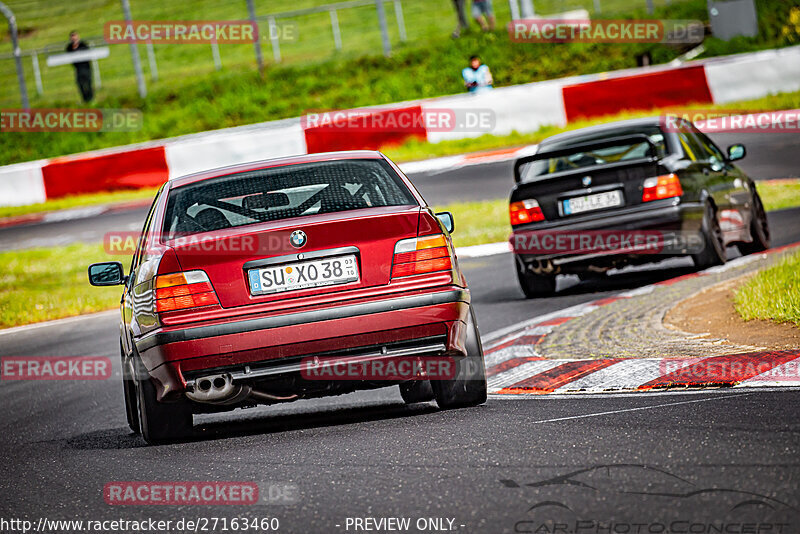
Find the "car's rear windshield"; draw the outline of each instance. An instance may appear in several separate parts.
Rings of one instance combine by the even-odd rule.
[[[579,150],[556,157],[534,161],[524,169],[523,179],[530,179],[536,177],[593,166],[640,159],[649,155],[650,144],[643,140],[639,142],[622,142],[617,145],[603,148],[586,150]],[[595,134],[571,138],[567,141],[559,143],[546,144],[539,149],[543,152],[567,149],[572,145],[576,145],[635,134],[645,134],[656,147],[656,157],[663,157],[666,153],[665,135],[657,125],[633,129],[613,130]]]
[[[388,163],[379,159],[365,159],[306,163],[283,166],[219,177],[176,188],[170,191],[164,222],[164,232],[167,239],[180,236],[308,215],[386,206],[415,205],[417,201]]]

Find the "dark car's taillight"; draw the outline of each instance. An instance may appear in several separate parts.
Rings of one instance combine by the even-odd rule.
[[[538,202],[534,199],[527,199],[525,200],[511,203],[509,207],[509,213],[511,225],[513,226],[546,220]]]
[[[452,270],[451,252],[444,234],[438,234],[402,240],[397,243],[395,247],[393,259],[392,278]]]
[[[646,179],[643,184],[643,189],[642,202],[646,202],[663,199],[682,196],[683,192],[679,177],[675,174],[670,174]]]
[[[206,273],[200,270],[189,271],[162,275],[157,276],[155,280],[155,303],[157,312],[165,312],[189,309],[219,304],[217,296]]]

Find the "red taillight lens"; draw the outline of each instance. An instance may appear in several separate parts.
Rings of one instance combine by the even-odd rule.
[[[157,276],[155,283],[155,303],[157,312],[174,311],[220,304],[205,272],[201,271],[188,271],[184,272]]]
[[[646,202],[668,198],[681,196],[683,192],[678,176],[674,174],[670,174],[646,179],[643,184],[643,189],[642,202]]]
[[[396,244],[394,253],[392,278],[443,271],[447,271],[452,269],[451,251],[443,234],[434,235],[402,240]]]
[[[533,199],[526,199],[528,200],[519,201],[511,203],[509,207],[510,222],[512,226],[542,221],[546,219],[537,201]]]

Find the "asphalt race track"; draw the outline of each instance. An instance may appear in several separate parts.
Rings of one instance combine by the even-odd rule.
[[[110,356],[115,368],[111,381],[0,382],[0,449],[5,453],[0,468],[0,518],[53,519],[164,519],[227,517],[278,517],[281,532],[358,532],[347,518],[410,517],[410,532],[442,532],[434,528],[415,529],[419,518],[445,518],[444,528],[464,532],[555,532],[548,521],[570,525],[561,532],[666,532],[657,525],[671,524],[674,532],[699,532],[713,522],[736,526],[727,532],[746,532],[744,524],[762,524],[761,532],[800,532],[800,394],[793,390],[712,390],[691,392],[491,399],[482,407],[440,412],[432,403],[406,407],[395,388],[196,418],[197,440],[149,448],[126,428],[119,371],[116,311],[0,333],[0,356]],[[472,290],[480,327],[484,334],[532,317],[692,271],[689,260],[671,260],[661,265],[620,272],[596,281],[562,280],[555,297],[528,301],[517,288],[509,253],[460,261]],[[111,481],[244,481],[295,485],[299,493],[295,505],[216,506],[109,506],[103,499],[103,486]],[[473,189],[460,183],[486,183],[478,198],[504,198],[511,182],[505,163],[465,168],[416,180],[431,202],[443,202],[448,191]],[[768,157],[757,155],[772,136],[737,136],[749,146],[744,169],[760,179],[797,175],[799,153],[789,145]],[[0,230],[3,246],[33,237],[52,239],[110,226],[121,221],[83,219],[65,223]],[[774,246],[800,241],[800,207],[769,214]]]

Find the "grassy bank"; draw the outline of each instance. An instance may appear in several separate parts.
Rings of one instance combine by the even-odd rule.
[[[130,258],[122,256],[111,257],[103,251],[102,245],[74,244],[66,246],[0,253],[0,329],[8,327],[111,309],[118,306],[122,287],[101,288],[89,286],[87,275],[88,263],[100,261],[121,261],[128,266]]]
[[[781,323],[792,323],[800,327],[800,253],[796,253],[783,259],[776,264],[758,273],[736,291],[734,295],[735,308],[742,318],[746,320],[758,319],[771,320]]]
[[[79,133],[75,132],[3,133],[6,142],[0,144],[0,161],[6,164],[227,127],[298,116],[310,110],[340,109],[461,93],[463,89],[459,73],[472,53],[478,52],[492,68],[497,86],[504,86],[579,74],[608,71],[636,66],[636,55],[648,51],[656,63],[665,63],[677,57],[683,50],[660,44],[623,44],[576,43],[564,44],[511,43],[503,30],[488,34],[472,32],[456,40],[450,38],[448,30],[429,34],[397,48],[389,58],[374,54],[379,47],[372,46],[370,55],[335,55],[325,60],[269,67],[263,78],[251,65],[233,67],[220,71],[192,70],[196,63],[184,54],[197,49],[184,44],[175,63],[190,69],[176,77],[168,77],[164,67],[159,83],[151,83],[146,100],[139,99],[131,77],[117,86],[109,79],[93,105],[100,108],[137,108],[143,110],[144,122],[142,130],[131,132]],[[709,55],[729,54],[786,45],[792,42],[782,34],[792,4],[783,0],[762,0],[758,2],[760,33],[756,38],[735,38],[728,42],[709,37],[705,44]],[[706,3],[700,0],[692,0],[658,7],[653,15],[646,15],[643,2],[637,8],[623,13],[602,15],[611,18],[707,19]],[[36,107],[80,107],[74,100],[50,99],[45,96],[31,103]],[[431,17],[431,11],[420,11],[428,19],[444,20],[450,2],[417,2],[443,10],[440,17]],[[70,79],[60,85],[73,85],[74,81]],[[446,25],[451,26],[452,16],[450,12]]]

